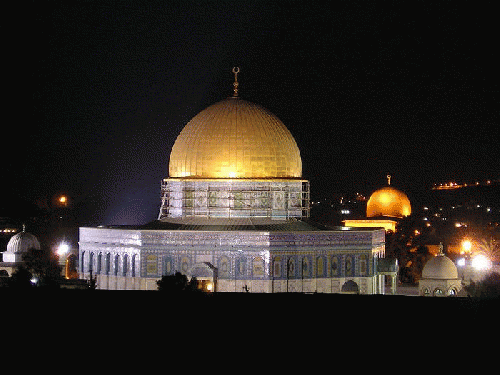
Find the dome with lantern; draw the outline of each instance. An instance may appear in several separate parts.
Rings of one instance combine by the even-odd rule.
[[[11,237],[7,245],[7,250],[3,254],[3,262],[18,262],[22,261],[23,255],[29,251],[27,250],[33,249],[40,250],[41,248],[40,243],[36,236],[26,231],[25,225],[23,225],[23,230]]]
[[[366,215],[368,218],[377,217],[388,217],[401,218],[411,215],[411,204],[409,199],[406,194],[390,185],[391,176],[387,175],[389,185],[375,191],[370,197],[367,203]]]
[[[423,269],[422,274],[422,278],[427,279],[456,279],[458,276],[457,268],[451,259],[446,256],[441,252],[427,262]]]
[[[235,79],[233,96],[220,101],[203,110],[189,121],[178,136],[172,148],[169,163],[169,177],[162,181],[162,203],[159,216],[160,220],[175,219],[191,217],[232,219],[237,218],[261,218],[284,219],[309,217],[309,182],[302,179],[302,163],[299,149],[292,135],[280,119],[262,106],[239,98],[238,79],[239,68],[235,67],[233,71]]]
[[[422,272],[422,276],[419,282],[419,294],[423,296],[456,296],[462,288],[461,280],[458,277],[458,273],[457,268],[452,260],[445,255],[443,251],[443,244],[440,242],[439,249],[439,253],[428,261],[425,265]]]

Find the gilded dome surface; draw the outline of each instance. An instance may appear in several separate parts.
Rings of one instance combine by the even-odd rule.
[[[375,191],[370,197],[367,203],[367,217],[375,217],[382,216],[402,218],[411,214],[411,204],[406,194],[399,190],[391,186],[387,186]]]
[[[439,254],[428,261],[424,267],[422,273],[422,279],[454,279],[458,278],[458,274],[457,269],[453,261],[443,254]]]
[[[261,106],[241,99],[237,97],[231,97],[214,104],[202,111],[189,121],[177,138],[170,154],[169,171],[170,177],[215,178],[300,178],[302,173],[302,164],[299,150],[293,137],[283,123],[273,114]]]

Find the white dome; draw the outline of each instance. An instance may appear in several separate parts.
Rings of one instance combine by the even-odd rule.
[[[12,237],[9,241],[7,245],[7,252],[14,253],[24,253],[28,251],[28,250],[32,248],[40,250],[40,244],[36,236],[30,233],[23,231]]]
[[[422,274],[422,279],[454,279],[458,278],[458,274],[457,269],[455,265],[451,259],[447,257],[443,254],[439,254],[427,262],[423,269]]]
[[[7,250],[3,254],[3,262],[17,262],[22,261],[22,257],[29,249],[33,249],[40,250],[41,248],[40,244],[36,236],[30,233],[26,232],[23,227],[23,231],[11,237],[7,245]]]

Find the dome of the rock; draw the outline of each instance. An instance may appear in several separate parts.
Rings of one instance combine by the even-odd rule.
[[[302,164],[299,149],[292,135],[282,122],[273,114],[261,106],[237,97],[231,97],[214,104],[199,113],[186,125],[177,138],[170,154],[169,171],[170,178],[253,178],[300,178],[302,173]]]

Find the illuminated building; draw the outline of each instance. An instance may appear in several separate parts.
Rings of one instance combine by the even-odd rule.
[[[344,220],[344,224],[348,227],[382,227],[387,231],[395,231],[397,222],[397,220],[410,215],[411,213],[411,204],[406,194],[390,185],[391,176],[387,175],[388,185],[377,190],[369,197],[367,204],[366,215],[367,219]]]
[[[385,255],[385,236],[383,230],[362,228],[326,228],[309,220],[309,182],[303,179],[300,152],[292,135],[278,118],[263,107],[239,98],[237,76],[239,69],[235,68],[235,88],[233,96],[210,106],[194,117],[180,133],[172,149],[169,164],[169,177],[164,179],[161,186],[161,204],[158,221],[134,228],[80,228],[79,259],[81,275],[87,278],[91,273],[97,277],[98,289],[157,289],[156,282],[164,275],[171,275],[177,272],[196,278],[216,292],[357,292],[367,294],[383,292],[383,284],[377,272],[379,260]]]

